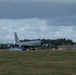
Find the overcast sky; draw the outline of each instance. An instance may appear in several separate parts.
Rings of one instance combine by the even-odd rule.
[[[14,42],[14,32],[18,32],[17,33],[19,37],[19,39],[55,39],[62,38],[71,39],[76,42],[76,0],[0,0],[0,42]]]

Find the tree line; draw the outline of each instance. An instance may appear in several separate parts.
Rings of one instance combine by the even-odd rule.
[[[32,39],[35,40],[39,40],[43,41],[43,43],[47,44],[51,44],[52,47],[57,48],[57,46],[64,45],[74,45],[76,43],[72,41],[72,40],[64,38],[60,38],[62,39],[53,39],[55,40],[51,39]],[[26,39],[23,40],[20,40],[21,42],[30,41],[32,40]]]
[[[56,48],[61,45],[72,45],[76,44],[76,43],[69,39],[62,38],[60,39],[53,39],[55,40],[51,39],[33,39],[34,42],[34,40],[39,40],[43,41],[44,44],[51,44],[52,49],[53,48]],[[5,49],[7,45],[5,44],[0,44],[0,49]],[[21,42],[32,41],[32,40],[28,39],[23,39],[25,40],[20,40]]]

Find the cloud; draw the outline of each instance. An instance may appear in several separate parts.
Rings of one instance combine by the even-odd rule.
[[[72,3],[73,4],[65,3],[51,2],[9,2],[11,3],[7,2],[1,2],[0,5],[0,11],[1,9],[0,14],[0,18],[8,18],[12,19],[25,18],[37,18],[35,17],[41,18],[54,17],[59,16],[63,17],[64,16],[70,16],[74,15],[72,16],[76,15],[76,9],[75,11],[76,4]]]
[[[48,25],[57,26],[76,26],[76,22],[75,19],[76,21],[76,16],[75,15],[73,16],[69,16],[65,15],[67,16],[58,16],[49,18],[45,18],[46,22],[47,20]]]
[[[44,39],[42,38],[47,39],[53,39],[62,38],[66,38],[69,39],[67,38],[74,40],[72,41],[76,41],[76,37],[75,33],[76,35],[76,30],[73,28],[76,28],[75,26],[55,26],[49,25],[51,26],[47,25],[47,24],[46,20],[39,19],[35,18],[31,19],[19,19],[15,20],[5,19],[0,19],[0,41],[5,42],[14,42],[14,32],[18,32],[17,33],[19,37],[19,39]]]
[[[4,41],[7,40],[8,41],[9,39],[14,40],[14,37],[13,36],[15,36],[13,35],[14,32],[18,32],[19,33],[19,37],[23,39],[33,39],[33,38],[39,38],[40,36],[39,34],[41,34],[41,32],[45,31],[46,30],[46,24],[44,20],[38,20],[38,19],[19,19],[19,20],[2,19],[0,20],[0,34],[3,35],[0,37],[1,40],[4,40]],[[6,39],[4,40],[4,39]],[[4,37],[4,38],[3,38]]]
[[[52,1],[63,2],[76,2],[76,0],[0,0],[1,1]]]
[[[76,8],[76,3],[71,3],[63,2],[65,3],[61,2],[63,3],[59,2],[52,2],[44,1],[45,2],[40,1],[42,2],[38,1],[40,2],[34,1],[26,1],[24,2],[0,2],[0,11],[1,9],[0,14],[0,19],[27,19],[38,18],[44,20],[46,20],[48,24],[48,25],[59,26],[57,25],[61,26],[59,25],[63,26],[61,25],[65,26],[63,25],[68,26],[73,26],[71,25],[75,26],[76,24],[76,11],[75,6]]]
[[[30,0],[29,1],[25,0],[27,1],[23,0],[25,1],[20,0],[15,2],[14,0],[12,2],[12,0],[10,1],[6,1],[2,2],[1,0],[0,5],[0,31],[1,37],[0,35],[0,40],[5,41],[14,41],[14,37],[13,33],[16,32],[17,32],[19,37],[21,38],[19,39],[25,39],[44,38],[48,39],[51,38],[49,39],[65,38],[69,38],[74,40],[75,42],[76,35],[75,37],[76,31],[76,2],[73,0],[69,0],[72,2],[68,2],[68,0],[67,1],[67,2],[64,0],[64,2],[61,0],[59,0],[55,1],[57,0],[52,1],[52,0],[47,1],[45,0],[46,1],[39,0],[41,1],[33,0],[34,1]]]

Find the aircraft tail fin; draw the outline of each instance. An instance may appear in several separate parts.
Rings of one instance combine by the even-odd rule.
[[[15,34],[15,44],[19,43],[19,40],[17,35],[15,31],[14,36]]]

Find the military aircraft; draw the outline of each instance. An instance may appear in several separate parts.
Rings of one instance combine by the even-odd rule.
[[[24,50],[29,49],[33,49],[33,51],[35,47],[39,47],[43,45],[43,42],[39,40],[31,41],[24,42],[20,42],[16,32],[14,33],[15,39],[15,45],[20,48]]]

